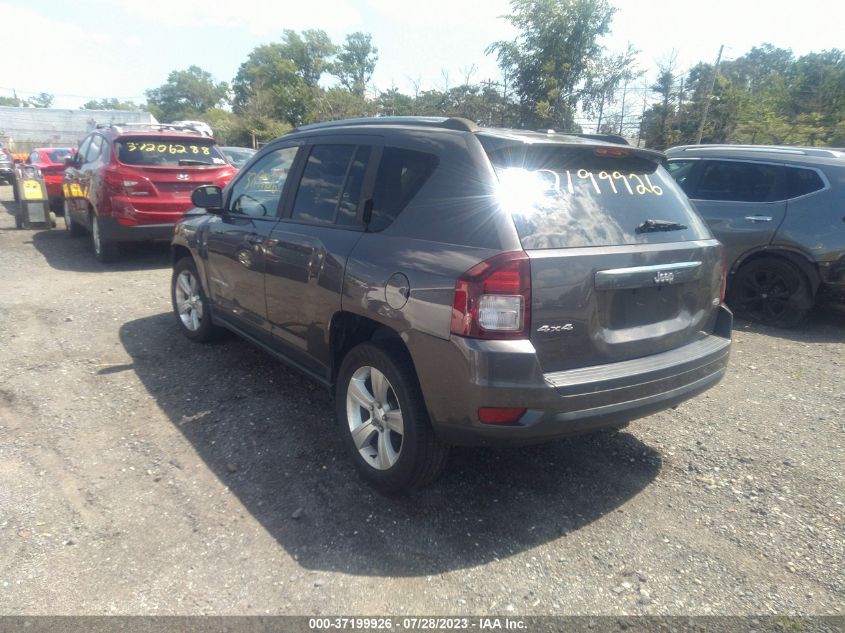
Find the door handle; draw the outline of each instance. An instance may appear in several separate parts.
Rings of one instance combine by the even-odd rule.
[[[752,222],[756,223],[765,222],[770,222],[774,219],[771,216],[753,215],[751,216],[746,216],[745,219]]]

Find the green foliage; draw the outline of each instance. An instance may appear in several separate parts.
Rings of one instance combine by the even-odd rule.
[[[227,82],[216,82],[210,73],[196,66],[191,66],[185,70],[175,70],[170,73],[166,83],[157,88],[146,91],[149,109],[159,120],[168,121],[183,119],[193,119],[210,109],[218,107],[227,101],[229,89]]]
[[[110,110],[131,111],[135,111],[143,109],[142,107],[132,102],[128,101],[125,102],[115,98],[105,98],[101,100],[92,100],[87,102],[81,106],[81,109],[92,110]]]
[[[528,128],[551,127],[570,130],[575,127],[574,117],[579,103],[604,91],[604,82],[591,82],[591,61],[602,58],[605,48],[599,44],[599,38],[608,33],[615,9],[605,0],[511,0],[512,14],[504,17],[520,32],[515,40],[494,42],[487,50],[496,54],[500,66],[507,77],[512,77],[520,105],[520,123]]]
[[[345,42],[338,52],[336,59],[330,66],[330,72],[337,77],[341,85],[354,95],[361,98],[365,95],[366,87],[372,77],[378,58],[378,49],[372,45],[371,35],[358,32],[347,35]]]
[[[286,29],[281,41],[256,47],[240,67],[233,83],[235,113],[283,120],[293,127],[310,120],[314,115],[318,96],[321,90],[318,84],[321,77],[330,67],[330,57],[338,50],[323,30],[306,30],[301,35]]]
[[[24,105],[23,101],[16,97],[12,97],[0,96],[0,106],[13,107],[20,107]]]
[[[26,103],[31,106],[38,108],[50,108],[54,101],[54,95],[44,92],[41,93],[29,98]]]
[[[845,52],[835,50],[812,53],[796,58],[790,50],[777,48],[769,44],[762,44],[740,57],[722,64],[717,75],[702,136],[702,143],[733,143],[843,146],[845,135]],[[660,100],[647,111],[643,121],[643,138],[648,147],[663,148],[675,144],[694,143],[703,112],[713,68],[711,64],[699,63],[687,72],[684,95],[674,91],[678,78],[661,75],[651,89]]]

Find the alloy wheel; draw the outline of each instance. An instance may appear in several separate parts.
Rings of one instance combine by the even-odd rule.
[[[367,464],[377,470],[386,470],[395,465],[399,458],[403,444],[404,426],[402,412],[395,391],[385,375],[376,368],[369,366],[362,366],[354,372],[347,387],[346,405],[348,422],[353,441],[360,454]]]
[[[180,319],[183,324],[189,331],[194,332],[198,331],[202,324],[203,312],[203,305],[198,282],[195,276],[189,270],[184,270],[178,275],[174,291],[176,305]]]
[[[796,289],[796,284],[778,271],[761,269],[754,271],[754,274],[745,275],[740,281],[741,285],[736,294],[736,300],[742,310],[751,317],[762,322],[769,322],[779,319],[789,308],[790,300]]]

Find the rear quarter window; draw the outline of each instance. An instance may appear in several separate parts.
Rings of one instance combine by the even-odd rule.
[[[414,198],[436,169],[439,159],[433,154],[393,147],[384,147],[373,191],[373,207],[369,227],[370,231],[382,231],[391,224]]]
[[[812,193],[824,189],[825,185],[819,174],[815,170],[793,167],[786,167],[788,198],[794,198]]]
[[[500,207],[511,215],[523,247],[528,250],[573,247],[607,246],[710,239],[710,233],[675,182],[663,167],[649,159],[631,154],[620,157],[599,156],[593,146],[565,146],[554,144],[538,146],[522,144],[487,152],[499,179],[497,191]],[[655,225],[661,226],[665,230],[654,230]]]

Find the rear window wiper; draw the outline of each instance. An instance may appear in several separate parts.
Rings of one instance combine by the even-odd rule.
[[[686,225],[675,222],[663,220],[648,219],[638,225],[635,231],[637,234],[651,232],[685,230],[689,228]]]
[[[180,166],[187,165],[211,165],[211,163],[205,161],[192,159],[179,159],[178,163]]]

